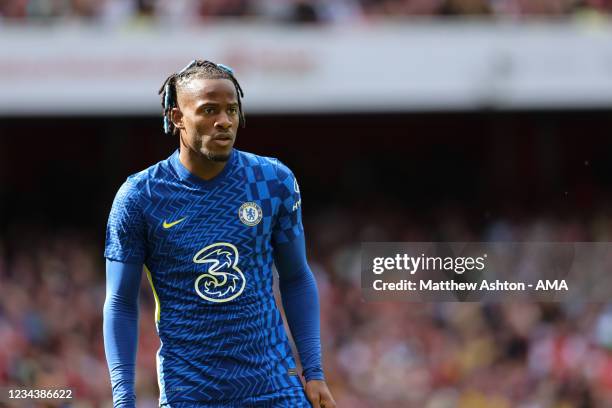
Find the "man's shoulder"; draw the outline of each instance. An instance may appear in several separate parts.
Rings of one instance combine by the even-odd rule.
[[[279,161],[277,158],[259,155],[249,152],[244,151],[236,150],[239,156],[239,160],[243,166],[252,167],[262,167],[271,166],[275,167]]]
[[[274,157],[263,156],[248,152],[242,151],[238,151],[241,164],[246,167],[256,169],[255,171],[260,172],[271,177],[282,179],[286,178],[292,171],[283,163],[278,159]]]
[[[142,170],[128,176],[120,188],[118,194],[122,194],[134,198],[139,198],[149,190],[150,181],[163,179],[168,173],[168,167],[167,158],[154,164]]]

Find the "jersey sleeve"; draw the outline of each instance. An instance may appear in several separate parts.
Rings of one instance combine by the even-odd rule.
[[[294,338],[303,368],[303,374],[306,380],[324,380],[322,365],[320,334],[320,313],[319,298],[315,278],[307,263],[304,234],[289,243],[276,245],[274,253],[274,259],[279,275],[279,285],[283,306],[291,332]]]
[[[104,256],[108,259],[116,261],[135,264],[144,262],[145,258],[145,254],[146,226],[140,200],[140,193],[137,185],[132,179],[128,178],[118,191],[115,197],[110,213],[107,226],[105,250]]]
[[[277,177],[278,183],[277,198],[280,202],[277,215],[273,229],[272,236],[274,244],[280,244],[292,242],[295,238],[303,235],[303,229],[301,211],[301,197],[298,183],[294,175],[289,168],[279,161],[277,161]]]
[[[103,312],[103,331],[105,352],[111,380],[114,407],[131,408],[135,407],[135,395],[134,386],[138,336],[138,299],[139,287],[142,271],[142,266],[107,260],[106,265],[106,297]]]

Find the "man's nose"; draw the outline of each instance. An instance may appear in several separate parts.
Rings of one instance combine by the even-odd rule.
[[[227,113],[221,113],[218,117],[215,126],[219,128],[226,129],[230,128],[232,125],[231,119]]]

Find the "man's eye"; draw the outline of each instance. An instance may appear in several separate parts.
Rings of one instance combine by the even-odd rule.
[[[230,108],[229,109],[229,113],[233,115],[238,113],[238,108],[236,107],[232,107]]]
[[[207,107],[209,108],[205,108],[204,111],[205,114],[213,114],[215,113],[215,109],[211,107]]]

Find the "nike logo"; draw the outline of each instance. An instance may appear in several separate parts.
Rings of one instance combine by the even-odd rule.
[[[162,225],[164,229],[168,229],[180,223],[186,219],[186,217],[183,218],[170,223],[168,223],[165,219]]]

